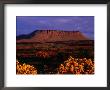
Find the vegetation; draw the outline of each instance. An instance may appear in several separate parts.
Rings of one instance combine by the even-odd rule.
[[[94,42],[92,41],[88,41],[89,40],[85,41],[68,41],[52,42],[40,43],[36,42],[30,43],[17,43],[16,50],[16,57],[17,61],[16,68],[17,66],[16,70],[17,74],[94,74]]]
[[[88,59],[84,58],[83,59],[79,58],[73,58],[71,55],[69,58],[62,63],[57,67],[54,69],[50,71],[48,70],[50,69],[47,64],[46,66],[44,62],[43,66],[42,64],[42,68],[45,70],[43,71],[48,73],[46,74],[94,74],[94,61],[92,59]],[[41,74],[36,71],[41,71],[39,70],[38,70],[34,67],[28,64],[20,64],[17,60],[16,65],[16,73],[19,74]],[[55,72],[53,71],[58,70]]]
[[[18,60],[16,62],[16,74],[37,74],[37,72],[36,68],[33,67],[33,66],[23,63],[25,64],[20,64]]]
[[[58,69],[58,74],[94,74],[94,62],[90,59],[85,59],[87,58],[80,59],[74,58],[71,56],[68,58],[69,59],[63,62],[65,63],[61,64],[60,65]]]

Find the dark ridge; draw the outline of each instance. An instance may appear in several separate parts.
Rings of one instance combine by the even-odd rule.
[[[28,39],[32,37],[38,32],[41,30],[36,30],[31,33],[29,34],[23,34],[16,37],[17,40],[24,39]]]

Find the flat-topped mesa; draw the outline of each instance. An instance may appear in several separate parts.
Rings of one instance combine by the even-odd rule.
[[[53,34],[80,34],[80,32],[78,31],[68,31],[56,30],[40,30],[38,31],[43,33],[47,34],[45,33],[50,34],[48,33]]]
[[[24,36],[21,37],[19,35],[17,38],[17,42],[49,42],[62,41],[77,40],[90,40],[88,38],[83,35],[80,31],[68,31],[54,30],[37,30],[33,32],[32,33],[27,35],[26,37],[30,37],[28,38],[22,38]],[[20,40],[19,38],[19,37],[20,37]]]
[[[42,32],[48,33],[51,32],[49,33],[54,32],[60,33],[58,32],[70,32],[68,33],[73,32],[79,32],[77,31],[69,31],[57,30],[36,30],[35,32],[34,30],[34,34],[36,32]],[[32,31],[32,33],[33,33],[33,32]]]

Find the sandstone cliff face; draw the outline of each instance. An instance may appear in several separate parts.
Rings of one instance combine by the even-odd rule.
[[[39,30],[37,31],[38,30],[35,31],[28,35],[27,36],[26,34],[24,38],[23,35],[21,37],[19,36],[18,35],[17,40],[17,42],[49,42],[62,41],[77,40],[90,40],[88,38],[84,36],[81,32],[77,31],[65,31],[51,30]],[[19,37],[21,38],[20,39],[18,39]]]

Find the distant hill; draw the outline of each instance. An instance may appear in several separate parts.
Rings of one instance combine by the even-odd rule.
[[[24,42],[51,42],[62,41],[77,40],[90,40],[79,31],[65,31],[51,30],[37,30],[29,34],[25,35],[21,35],[16,37],[17,43]]]

